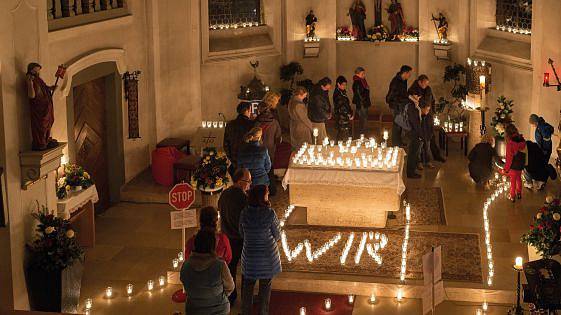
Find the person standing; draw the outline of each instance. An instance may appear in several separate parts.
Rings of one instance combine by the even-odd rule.
[[[366,70],[362,67],[357,67],[355,70],[355,74],[353,77],[353,102],[356,106],[356,110],[359,120],[359,134],[367,134],[368,115],[369,109],[371,105],[370,93],[370,89],[368,83],[366,79]]]
[[[208,207],[203,207],[200,211],[199,218],[199,222],[200,230],[209,231],[215,233],[217,241],[215,251],[216,256],[221,258],[228,264],[232,261],[232,252],[229,240],[226,234],[222,232],[218,232],[218,212],[216,208],[210,206]],[[185,245],[185,259],[187,259],[191,254],[194,248],[194,242],[195,238],[194,236],[188,240]]]
[[[217,256],[215,252],[216,242],[216,233],[206,230],[200,230],[194,238],[194,248],[192,253],[182,266],[180,273],[180,279],[183,284],[186,294],[185,313],[192,315],[228,315],[230,312],[230,304],[228,300],[228,295],[234,290],[234,282],[229,272],[226,262]]]
[[[271,169],[271,160],[267,148],[261,145],[262,133],[262,129],[259,127],[254,127],[244,137],[245,144],[240,147],[238,154],[238,167],[248,169],[251,174],[253,185],[269,185],[269,179],[268,174]]]
[[[236,283],[237,269],[241,256],[243,245],[243,239],[240,234],[239,229],[240,217],[242,210],[248,205],[247,194],[251,184],[251,174],[246,168],[237,169],[232,177],[234,184],[223,192],[220,197],[218,202],[221,218],[221,231],[226,234],[230,242],[231,250],[232,254],[230,263],[228,265],[229,270],[235,284]],[[235,287],[229,299],[232,306],[237,298],[237,290]]]
[[[331,119],[332,115],[332,110],[329,95],[329,91],[332,86],[332,81],[328,77],[324,77],[314,86],[310,94],[308,109],[308,115],[312,123],[313,128],[318,130],[318,138],[321,142],[327,135],[326,126],[325,124],[327,120]]]
[[[290,142],[293,151],[299,150],[303,143],[312,143],[312,138],[313,126],[308,116],[306,105],[304,101],[308,94],[306,89],[303,87],[297,87],[294,91],[291,99],[288,105],[290,120]]]
[[[506,151],[506,162],[504,168],[504,173],[510,177],[510,191],[509,200],[515,202],[516,198],[521,199],[522,197],[522,183],[521,174],[526,165],[527,153],[526,143],[524,137],[519,133],[517,128],[512,124],[510,124],[506,127],[505,134],[507,140]]]
[[[391,81],[390,83],[388,92],[386,96],[386,101],[390,108],[393,114],[392,133],[392,146],[402,146],[402,128],[396,123],[395,119],[405,108],[405,107],[410,101],[408,97],[407,82],[411,75],[412,69],[409,65],[403,65],[400,70]]]
[[[433,158],[431,151],[431,139],[433,135],[433,128],[434,124],[433,121],[433,117],[431,113],[431,106],[424,102],[425,106],[421,110],[421,125],[422,133],[421,137],[422,141],[421,145],[420,166],[422,166],[418,169],[424,169],[424,167],[431,169],[435,167],[431,162]]]
[[[223,147],[226,154],[231,163],[229,170],[231,176],[237,168],[237,158],[240,146],[243,144],[246,133],[254,127],[254,122],[251,118],[251,104],[247,102],[240,102],[237,107],[237,111],[238,115],[236,119],[228,122],[225,129],[224,134]]]
[[[258,280],[259,284],[259,291],[258,295],[259,303],[259,314],[264,315],[269,314],[269,305],[271,290],[271,282],[274,277],[282,271],[279,252],[277,244],[280,239],[280,224],[275,212],[270,206],[268,186],[263,185],[256,185],[249,192],[248,205],[242,212],[240,220],[240,233],[244,240],[242,255],[242,273],[243,277],[242,294],[242,315],[251,315],[253,304],[253,294],[255,285]]]
[[[478,185],[486,184],[491,178],[493,171],[493,162],[496,152],[493,147],[494,138],[487,134],[481,136],[481,142],[474,146],[468,155],[469,162],[468,167],[470,176],[474,181]]]
[[[281,127],[273,112],[276,108],[281,97],[279,93],[271,91],[266,93],[262,103],[259,104],[258,109],[259,113],[255,120],[256,126],[261,128],[263,132],[262,141],[263,145],[267,148],[271,160],[271,164],[274,165],[274,163],[276,152],[276,146],[282,142],[282,132]],[[274,172],[274,168],[272,167],[268,174],[269,178],[269,188],[272,196],[276,195],[276,184]]]
[[[337,140],[345,140],[349,137],[352,137],[352,127],[353,111],[350,104],[350,101],[347,95],[347,79],[343,76],[339,76],[336,81],[336,85],[333,96],[334,115],[336,122],[337,136]]]
[[[544,118],[539,116],[535,114],[532,114],[529,119],[529,123],[535,128],[535,140],[538,145],[544,154],[546,159],[548,163],[552,153],[552,142],[551,138],[554,132],[554,127],[545,121]]]
[[[421,106],[425,107],[429,105],[423,104],[424,100],[420,102],[418,96],[411,96],[411,103],[405,106],[405,110],[407,111],[407,118],[409,122],[410,129],[409,134],[410,137],[407,152],[407,177],[413,179],[417,179],[421,177],[421,175],[417,174],[416,170],[419,160],[419,154],[423,131],[421,124],[422,117]]]

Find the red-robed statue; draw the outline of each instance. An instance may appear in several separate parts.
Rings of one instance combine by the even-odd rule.
[[[30,63],[27,68],[27,91],[30,103],[30,112],[32,136],[33,140],[32,145],[32,150],[36,151],[40,151],[55,147],[58,145],[57,141],[51,137],[51,129],[54,122],[54,116],[52,95],[57,85],[49,86],[41,79],[40,74],[41,66],[37,63]],[[57,81],[59,77],[57,71]]]

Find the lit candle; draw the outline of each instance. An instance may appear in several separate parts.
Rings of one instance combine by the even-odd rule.
[[[376,297],[374,293],[372,293],[369,299],[369,303],[372,304],[376,303]]]
[[[85,309],[87,310],[91,310],[93,306],[93,300],[91,298],[87,298],[85,301]]]
[[[384,130],[383,133],[383,138],[386,142],[389,138],[389,134],[387,130]]]
[[[126,287],[127,296],[128,294],[129,296],[132,295],[133,291],[133,284],[128,284]]]
[[[522,270],[523,268],[523,258],[521,257],[516,257],[515,259],[515,263],[514,268],[518,270]]]
[[[166,277],[164,276],[160,276],[158,279],[159,286],[162,287],[165,285],[166,281]]]
[[[207,124],[206,125],[206,121],[202,121],[202,128],[206,128]]]
[[[483,313],[482,309],[476,309],[476,313],[474,314],[479,315],[483,315]]]
[[[148,280],[147,283],[147,287],[148,291],[152,291],[154,287],[154,281],[152,280]]]
[[[314,137],[318,137],[319,133],[319,132],[318,128],[314,128],[313,131],[313,135]]]
[[[218,126],[218,122],[217,121],[213,121],[212,126],[213,128],[217,128]]]
[[[212,126],[212,121],[207,121],[206,125],[207,123],[207,128],[211,128]]]
[[[488,309],[488,303],[486,302],[485,301],[482,305],[482,307],[483,311],[487,311]]]
[[[179,259],[175,258],[172,261],[172,265],[174,269],[177,269],[179,265]]]
[[[326,298],[324,302],[325,308],[327,311],[331,310],[332,304],[332,302],[330,298]]]
[[[545,74],[544,72],[543,86],[547,87],[548,86],[550,85],[550,75],[547,71]]]
[[[178,254],[178,258],[179,262],[183,262],[184,260],[184,256],[183,252],[179,252]]]
[[[108,286],[105,290],[105,294],[106,298],[111,298],[113,294],[113,290],[111,286]]]
[[[224,127],[224,123],[225,122],[221,121],[219,123],[219,128],[223,128]]]
[[[306,315],[306,307],[301,307],[299,311],[299,314],[302,315]]]
[[[402,289],[398,289],[396,297],[397,301],[400,302],[403,300],[403,294]]]
[[[354,300],[355,296],[353,295],[348,295],[348,302],[349,304],[353,304],[354,302]]]
[[[481,100],[481,107],[484,108],[486,107],[486,83],[485,81],[486,79],[484,75],[481,75],[480,78],[480,82]]]

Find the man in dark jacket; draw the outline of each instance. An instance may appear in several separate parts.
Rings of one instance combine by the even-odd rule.
[[[336,81],[336,85],[333,96],[334,111],[334,115],[336,122],[337,136],[337,140],[345,140],[349,137],[352,137],[352,123],[353,113],[347,93],[346,86],[347,88],[347,79],[343,76],[339,76]]]
[[[427,106],[424,101],[415,96],[413,96],[414,101],[407,105],[404,110],[407,110],[407,117],[409,121],[409,125],[411,129],[409,132],[410,137],[407,152],[407,174],[408,178],[416,179],[421,177],[421,175],[417,174],[416,170],[419,159],[419,153],[423,132],[421,122],[422,121],[421,114],[421,105],[423,108]]]
[[[368,114],[369,108],[371,105],[370,93],[370,89],[366,79],[366,72],[363,67],[359,67],[355,69],[355,74],[353,77],[353,102],[356,106],[356,110],[359,120],[359,131],[362,135],[367,133]]]
[[[332,81],[328,77],[324,77],[313,87],[309,98],[308,111],[308,115],[312,123],[313,128],[318,130],[318,139],[320,143],[327,135],[325,124],[327,120],[331,119],[332,115],[332,110],[329,95],[329,90],[331,89]]]
[[[425,106],[422,110],[421,127],[422,131],[421,140],[422,138],[421,149],[421,153],[420,157],[422,164],[420,168],[422,170],[425,166],[429,168],[434,168],[434,166],[431,162],[433,158],[430,148],[431,148],[431,143],[433,136],[433,126],[434,126],[432,113],[431,112],[431,106]]]
[[[223,147],[227,156],[231,163],[229,171],[232,176],[237,167],[237,156],[241,145],[243,144],[246,133],[253,128],[254,122],[251,118],[251,104],[247,102],[242,102],[237,107],[238,117],[227,124],[225,129]]]
[[[392,134],[392,146],[402,146],[402,141],[401,137],[402,129],[395,121],[396,116],[401,113],[409,102],[407,88],[407,80],[411,77],[412,68],[407,65],[403,65],[400,70],[390,82],[389,89],[386,97],[386,101],[391,109],[393,115]]]
[[[549,161],[552,151],[552,142],[551,138],[554,132],[554,128],[541,117],[535,114],[532,114],[529,119],[530,124],[535,127],[535,140],[537,144],[544,154],[547,162]]]
[[[239,229],[239,224],[241,212],[248,204],[247,192],[251,184],[251,174],[247,169],[243,168],[235,171],[232,177],[234,184],[223,192],[219,198],[218,205],[221,217],[221,231],[225,233],[229,240],[232,252],[232,260],[228,266],[232,277],[236,283],[237,267],[240,260],[243,246],[243,239],[240,234]],[[233,304],[237,297],[237,289],[235,289],[229,297],[230,303]]]
[[[528,155],[527,156],[527,164],[523,172],[525,180],[524,187],[537,191],[538,191],[543,189],[549,178],[556,179],[557,175],[555,168],[550,164],[542,150],[536,142],[526,141]]]

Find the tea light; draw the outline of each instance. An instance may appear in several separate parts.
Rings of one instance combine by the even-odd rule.
[[[133,292],[133,284],[128,284],[126,287],[126,291],[128,296],[131,296]]]
[[[221,120],[218,124],[219,128],[223,128],[224,126],[224,122],[222,121]]]
[[[212,121],[207,121],[207,128],[211,128],[212,126]]]
[[[178,253],[178,258],[179,262],[183,262],[184,260],[184,254],[182,251]]]
[[[202,128],[206,128],[207,126],[207,125],[206,121],[202,121]]]
[[[154,287],[154,281],[152,280],[148,280],[147,283],[147,287],[148,291],[152,291]]]
[[[166,281],[166,277],[164,276],[160,276],[158,279],[158,283],[160,287],[166,286],[165,285]]]
[[[326,298],[324,301],[325,310],[329,311],[330,309],[331,311],[332,303],[332,302],[330,298]]]
[[[485,301],[482,305],[482,307],[483,311],[487,311],[488,309],[488,303],[486,302]]]
[[[514,268],[517,270],[522,270],[523,268],[523,258],[521,257],[516,257],[515,259],[515,263]]]
[[[387,130],[384,130],[383,133],[383,138],[386,142],[389,138],[389,134]]]
[[[483,310],[481,309],[476,309],[476,313],[474,314],[479,315],[483,315]]]
[[[400,302],[403,300],[403,294],[402,289],[398,289],[396,297],[396,299],[399,303]]]
[[[172,265],[174,269],[177,269],[179,265],[179,259],[175,258],[172,261]]]
[[[105,294],[106,298],[111,298],[113,294],[113,290],[111,286],[108,286],[105,290]]]
[[[299,314],[302,315],[306,315],[306,307],[301,307],[299,311]]]
[[[90,310],[92,309],[93,305],[93,300],[91,298],[87,298],[85,301],[85,310],[89,311]]]
[[[354,302],[355,296],[353,295],[348,295],[348,302],[349,304],[353,304]]]
[[[367,301],[371,304],[375,304],[376,302],[376,297],[374,293],[373,292],[370,296],[369,301]]]
[[[319,132],[318,128],[314,128],[313,131],[313,135],[314,137],[318,137],[319,136]]]
[[[215,120],[212,124],[213,128],[217,128],[218,126],[218,122],[216,121]]]

